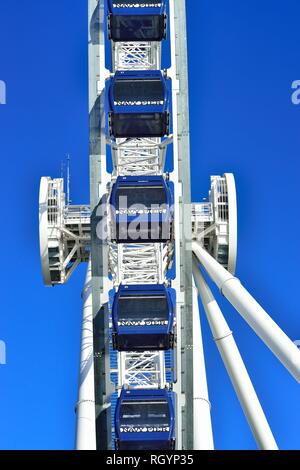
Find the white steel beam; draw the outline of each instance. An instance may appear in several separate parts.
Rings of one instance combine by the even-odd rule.
[[[192,450],[194,440],[193,421],[193,338],[192,303],[192,254],[189,248],[189,243],[192,238],[191,206],[190,169],[189,116],[188,103],[188,76],[186,22],[186,0],[170,0],[170,23],[171,67],[168,71],[168,75],[172,80],[173,151],[174,169],[170,174],[170,180],[174,185],[174,210],[175,216],[174,227],[175,249],[175,263],[176,277],[172,283],[172,287],[176,290],[176,328],[177,332],[176,379],[173,389],[176,394],[176,448],[182,450]]]
[[[269,425],[259,401],[244,363],[234,339],[233,335],[201,272],[195,259],[193,261],[193,274],[210,326],[214,339],[216,343],[241,405],[258,446],[262,450],[277,450],[278,448]]]
[[[237,310],[249,325],[295,378],[300,383],[300,352],[296,346],[249,293],[242,285],[238,279],[234,277],[224,268],[197,242],[193,242],[192,247],[194,253],[211,278],[217,285],[222,293]]]
[[[96,435],[97,445],[97,450],[111,449],[111,424],[110,401],[111,391],[109,345],[109,325],[108,309],[110,282],[108,276],[108,246],[106,240],[101,238],[101,232],[106,232],[105,206],[107,186],[110,181],[110,177],[106,165],[106,126],[105,103],[105,82],[110,73],[105,67],[105,0],[88,0],[88,21],[89,35],[88,39],[89,59],[89,122],[90,186],[91,232],[91,250],[93,305],[94,328],[94,353],[97,358],[94,362],[95,380]]]
[[[194,450],[214,450],[214,445],[210,409],[211,407],[209,399],[206,375],[205,361],[203,347],[201,327],[197,290],[195,285],[193,285],[193,331],[194,337],[193,360],[194,375],[193,390],[194,414]]]
[[[79,385],[78,402],[76,408],[77,415],[76,450],[96,450],[95,406],[94,373],[93,329],[92,287],[91,268],[91,264],[89,261],[84,290],[82,291],[83,305],[83,315],[82,322],[81,345],[80,373],[79,378]]]

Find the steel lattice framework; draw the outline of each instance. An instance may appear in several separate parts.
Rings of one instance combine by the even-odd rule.
[[[159,70],[161,67],[161,44],[156,42],[115,42],[117,43],[112,43],[113,71],[120,70]]]
[[[116,142],[113,142],[111,146],[114,165],[114,174],[118,176],[135,175],[155,175],[163,173],[166,155],[166,152],[168,141],[161,142],[161,139],[155,138],[137,138],[135,139],[116,139]]]

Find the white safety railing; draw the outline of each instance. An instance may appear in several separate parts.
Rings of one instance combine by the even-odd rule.
[[[65,199],[62,199],[62,195],[64,195],[63,190],[63,179],[56,179],[50,180],[49,178],[48,183],[48,195],[47,199],[48,219],[48,226],[55,226],[59,225],[61,220],[62,214],[62,207]]]
[[[216,176],[212,176],[212,186],[211,193],[213,205],[215,209],[215,219],[217,223],[222,223],[220,222],[228,223],[228,194],[226,177]]]

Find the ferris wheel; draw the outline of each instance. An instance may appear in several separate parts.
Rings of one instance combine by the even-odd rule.
[[[63,178],[42,177],[40,185],[39,211],[40,221],[40,248],[43,280],[46,286],[64,285],[81,262],[88,265],[84,289],[79,394],[76,408],[77,416],[76,448],[80,450],[108,449],[121,450],[212,450],[214,446],[198,301],[199,296],[223,361],[259,448],[266,450],[277,449],[277,445],[230,329],[205,279],[206,273],[250,326],[296,379],[300,382],[300,351],[235,277],[237,252],[237,200],[234,174],[212,175],[202,202],[191,203],[187,54],[185,0],[88,0],[89,39],[90,203],[74,206],[65,194]],[[111,162],[112,171],[108,171],[107,161]],[[167,56],[171,65],[165,66]]]

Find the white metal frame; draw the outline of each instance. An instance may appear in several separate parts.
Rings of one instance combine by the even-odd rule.
[[[237,252],[237,206],[236,191],[234,175],[228,173],[221,176],[211,176],[211,188],[209,194],[209,202],[205,202],[194,204],[192,206],[193,239],[198,241],[215,259],[233,274],[235,273]]]
[[[148,243],[150,244],[110,244],[110,268],[113,278],[113,282],[116,287],[122,284],[154,284],[163,283],[165,279],[165,275],[172,253],[171,248],[172,244]]]
[[[211,404],[209,400],[205,361],[203,346],[199,307],[198,302],[198,295],[195,283],[193,283],[193,330],[194,334],[193,363],[193,373],[194,377],[193,390],[194,412],[194,450],[214,450],[214,442],[211,417]]]
[[[146,351],[142,352],[125,352],[119,353],[119,373],[120,387],[131,388],[142,388],[151,389],[164,388],[166,384],[165,365],[165,361],[164,352],[154,351]]]
[[[114,163],[114,176],[140,175],[159,175],[163,174],[165,162],[166,148],[170,140],[163,142],[158,138],[131,138],[129,139],[117,139],[111,143],[112,158]]]
[[[96,450],[96,432],[95,428],[96,424],[95,415],[95,400],[94,377],[94,359],[93,336],[93,321],[92,298],[92,287],[91,264],[89,261],[87,272],[85,285],[82,293],[83,303],[83,313],[81,335],[81,353],[80,364],[78,400],[76,407],[76,417],[77,421],[76,430],[76,450]]]
[[[113,71],[120,70],[159,70],[161,67],[161,42],[115,42],[111,41],[112,47],[112,53]]]
[[[40,251],[44,284],[48,286],[66,283],[76,268],[81,262],[88,261],[89,257],[88,247],[90,244],[90,210],[88,206],[67,206],[63,185],[64,185],[63,179],[52,179],[49,177],[42,177],[40,184],[39,211]]]

